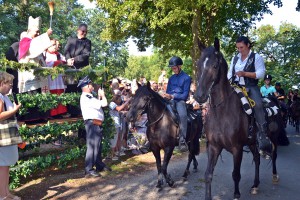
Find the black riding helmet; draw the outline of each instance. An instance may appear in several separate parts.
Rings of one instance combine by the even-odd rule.
[[[184,65],[183,64],[183,62],[181,58],[176,56],[173,56],[169,61],[169,67],[178,66]]]
[[[268,74],[267,73],[264,77],[264,80],[269,79],[271,81],[272,80],[272,76]]]

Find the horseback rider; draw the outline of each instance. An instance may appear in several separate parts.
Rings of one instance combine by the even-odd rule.
[[[190,89],[191,80],[190,76],[185,73],[181,68],[183,64],[183,62],[181,58],[176,56],[173,56],[169,61],[169,66],[172,70],[174,74],[169,79],[167,87],[166,94],[164,94],[164,98],[165,98],[174,102],[171,103],[175,103],[176,109],[179,115],[180,123],[179,121],[179,126],[180,130],[179,134],[180,140],[179,138],[180,145],[185,144],[185,141],[187,129],[187,113],[186,102],[188,98]],[[183,147],[185,146],[180,146]]]
[[[249,97],[255,101],[254,111],[254,115],[259,129],[257,140],[258,138],[258,145],[261,155],[267,154],[271,155],[272,151],[272,145],[267,135],[267,126],[266,117],[263,108],[263,104],[260,92],[258,85],[258,79],[264,78],[265,72],[265,66],[263,58],[258,54],[251,51],[251,48],[253,45],[248,38],[244,36],[240,36],[236,41],[236,46],[239,53],[232,59],[229,71],[227,77],[233,81],[241,85],[245,86],[248,92]]]
[[[265,85],[263,85],[260,89],[260,91],[263,97],[267,97],[269,95],[273,95],[277,96],[277,93],[275,87],[271,85],[272,77],[271,75],[267,74],[264,77],[264,81]]]

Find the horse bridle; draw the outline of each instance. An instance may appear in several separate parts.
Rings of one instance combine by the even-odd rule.
[[[155,124],[160,121],[163,117],[165,113],[165,111],[167,107],[167,105],[163,102],[162,102],[165,106],[162,112],[162,113],[155,121],[150,123],[151,124],[147,124],[147,126],[150,126]],[[153,98],[153,97],[149,99],[145,105],[144,109],[141,114],[147,113],[146,112],[146,108],[148,108],[148,111],[150,106],[151,101]],[[148,120],[149,122],[149,119]]]

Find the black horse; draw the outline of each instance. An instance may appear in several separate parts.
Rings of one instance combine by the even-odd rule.
[[[205,118],[204,131],[206,133],[207,143],[208,162],[205,174],[206,184],[206,189],[205,194],[207,200],[211,200],[211,184],[213,176],[213,172],[219,156],[223,149],[225,149],[233,154],[234,167],[232,177],[234,181],[234,198],[236,199],[240,198],[239,184],[241,177],[240,170],[243,153],[243,147],[247,144],[252,153],[255,164],[255,176],[254,183],[251,189],[251,194],[256,194],[260,182],[259,179],[259,173],[260,157],[256,143],[256,131],[258,130],[255,123],[251,123],[251,119],[243,110],[241,101],[240,99],[231,86],[227,78],[228,66],[220,50],[219,42],[216,38],[214,46],[206,48],[200,45],[201,56],[197,63],[197,90],[194,96],[199,103],[203,103],[209,100],[208,105],[208,112]],[[268,132],[270,138],[273,144],[272,160],[273,168],[273,181],[278,181],[279,179],[276,168],[277,148],[277,132],[272,133]],[[252,131],[253,135],[253,138],[248,138],[248,132],[251,124],[254,124]]]
[[[290,106],[291,117],[292,125],[296,127],[296,132],[299,133],[300,119],[300,100],[298,99],[294,100]]]
[[[162,188],[164,177],[169,186],[173,187],[174,182],[169,174],[167,174],[167,167],[175,146],[178,144],[178,133],[179,129],[167,107],[167,101],[164,99],[157,93],[152,90],[148,81],[147,85],[139,87],[134,96],[131,102],[130,108],[126,115],[128,121],[135,122],[141,114],[146,113],[148,118],[147,131],[147,137],[149,141],[151,150],[155,157],[158,173],[158,182],[156,187]],[[192,160],[193,160],[194,170],[197,170],[198,163],[195,157],[200,151],[199,139],[202,131],[202,122],[201,115],[197,115],[195,119],[190,123],[188,123],[188,129],[186,141],[188,145],[189,153],[187,166],[185,171],[183,177],[187,177],[189,173],[189,168]],[[163,165],[161,165],[160,149],[164,149],[164,154]]]

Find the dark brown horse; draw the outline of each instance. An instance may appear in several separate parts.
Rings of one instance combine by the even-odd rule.
[[[174,182],[171,177],[167,172],[167,168],[175,146],[178,142],[178,135],[179,127],[174,121],[167,107],[167,101],[164,99],[157,93],[152,90],[149,81],[147,85],[139,87],[134,96],[131,102],[130,108],[126,115],[128,121],[135,122],[143,113],[147,113],[148,120],[146,133],[150,144],[150,148],[155,157],[158,173],[158,180],[157,187],[161,188],[165,179],[169,186],[173,186]],[[188,123],[188,129],[186,141],[187,141],[189,152],[188,164],[183,176],[186,178],[189,173],[189,166],[193,160],[194,170],[197,170],[198,163],[195,156],[199,154],[200,149],[199,140],[202,129],[202,122],[201,115],[199,115],[190,123]],[[160,150],[164,149],[164,155],[163,164],[161,164],[161,159]]]
[[[207,200],[211,200],[211,184],[213,176],[213,172],[219,156],[223,149],[225,149],[233,154],[234,167],[232,177],[234,181],[234,198],[236,199],[240,198],[239,184],[241,177],[240,171],[243,154],[243,146],[248,145],[251,152],[252,152],[255,165],[255,174],[254,183],[251,190],[252,194],[256,194],[259,183],[259,175],[260,155],[259,155],[256,143],[256,134],[257,128],[254,124],[253,131],[253,135],[252,139],[248,139],[248,134],[250,122],[249,118],[243,109],[241,101],[231,86],[227,78],[227,74],[228,66],[221,52],[218,40],[216,40],[214,47],[202,48],[201,56],[197,63],[197,90],[194,98],[200,103],[205,103],[208,99],[208,112],[204,121],[204,132],[206,133],[207,143],[208,162],[205,174],[206,184],[206,188],[205,195]],[[276,169],[277,146],[276,141],[277,136],[270,135],[274,148],[272,155],[273,169],[273,180],[278,182],[278,177]]]
[[[300,118],[300,100],[298,99],[294,100],[290,106],[291,118],[293,126],[297,127],[296,128],[296,132],[300,133],[299,132]]]

